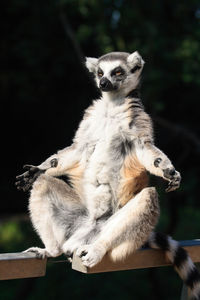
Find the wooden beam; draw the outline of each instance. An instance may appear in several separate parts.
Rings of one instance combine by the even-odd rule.
[[[165,266],[170,265],[165,256],[164,252],[160,250],[146,249],[142,249],[137,251],[128,257],[125,261],[121,262],[112,262],[107,253],[100,263],[92,268],[86,268],[82,263],[80,258],[74,255],[72,263],[72,269],[85,273],[94,273],[114,271],[125,270],[154,267]],[[39,277],[44,276],[46,272],[46,267],[47,259],[38,259],[34,253],[5,253],[0,255],[0,280],[16,279],[20,278]],[[182,246],[186,249],[194,262],[200,262],[200,240],[194,240],[188,241],[180,242]]]
[[[72,264],[72,269],[79,271],[83,273],[95,273],[115,271],[146,268],[154,267],[167,266],[171,264],[167,259],[165,255],[164,251],[151,249],[142,249],[135,252],[126,258],[126,260],[119,262],[114,262],[110,260],[109,254],[106,254],[100,263],[95,266],[91,268],[85,267],[82,263],[81,258],[80,258],[74,254]],[[184,241],[180,242],[181,246],[186,250],[187,250],[193,262],[200,262],[200,239],[196,240]]]
[[[28,252],[30,253],[8,253],[0,254],[0,280],[16,279],[20,278],[39,277],[44,276],[46,272],[46,265],[47,259],[38,259],[34,253]]]

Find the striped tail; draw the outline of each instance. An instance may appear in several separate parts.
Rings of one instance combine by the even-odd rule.
[[[169,260],[173,265],[175,269],[188,288],[189,289],[189,293],[191,300],[200,300],[200,275],[197,269],[188,254],[186,250],[181,247],[178,242],[172,239],[171,237],[161,233],[157,233],[153,232],[150,236],[150,237],[147,243],[149,247],[153,248],[154,249],[161,249],[165,251],[167,256]]]

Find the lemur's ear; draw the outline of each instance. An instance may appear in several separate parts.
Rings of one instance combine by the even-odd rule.
[[[97,58],[87,57],[86,58],[86,63],[85,61],[86,66],[90,72],[94,73],[95,72],[98,60]]]
[[[136,51],[134,52],[128,56],[127,61],[130,67],[132,68],[136,66],[140,68],[142,68],[144,64],[145,63],[140,54]]]

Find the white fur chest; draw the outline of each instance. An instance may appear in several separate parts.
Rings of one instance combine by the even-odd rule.
[[[129,120],[128,118],[130,114],[127,109],[127,105],[125,104],[117,105],[107,100],[106,102],[104,99],[96,102],[94,106],[94,109],[91,115],[90,119],[90,123],[88,127],[87,133],[89,140],[87,141],[94,141],[95,145],[100,141],[104,142],[104,146],[110,143],[113,137],[118,135],[127,138],[133,138],[136,133],[134,130],[129,128]]]
[[[85,180],[92,180],[94,184],[104,184],[110,182],[110,174],[113,164],[121,164],[121,160],[116,162],[116,157],[112,156],[112,148],[113,140],[133,140],[136,134],[133,129],[129,130],[129,121],[128,117],[129,113],[125,104],[118,105],[106,99],[102,99],[94,103],[94,109],[93,109],[89,119],[89,125],[87,129],[86,138],[85,136],[86,142],[85,154],[84,156],[87,167],[85,169]]]

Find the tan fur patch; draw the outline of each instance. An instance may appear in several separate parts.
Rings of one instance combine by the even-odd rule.
[[[126,157],[124,164],[120,172],[121,174],[121,181],[118,192],[119,206],[120,207],[124,206],[128,201],[132,198],[144,188],[148,186],[148,177],[147,173],[145,169],[140,163],[135,155],[131,154]]]
[[[73,185],[76,192],[80,195],[81,189],[81,180],[83,176],[83,168],[79,165],[81,164],[77,163],[74,165],[66,171],[67,173],[70,177],[70,179]]]

